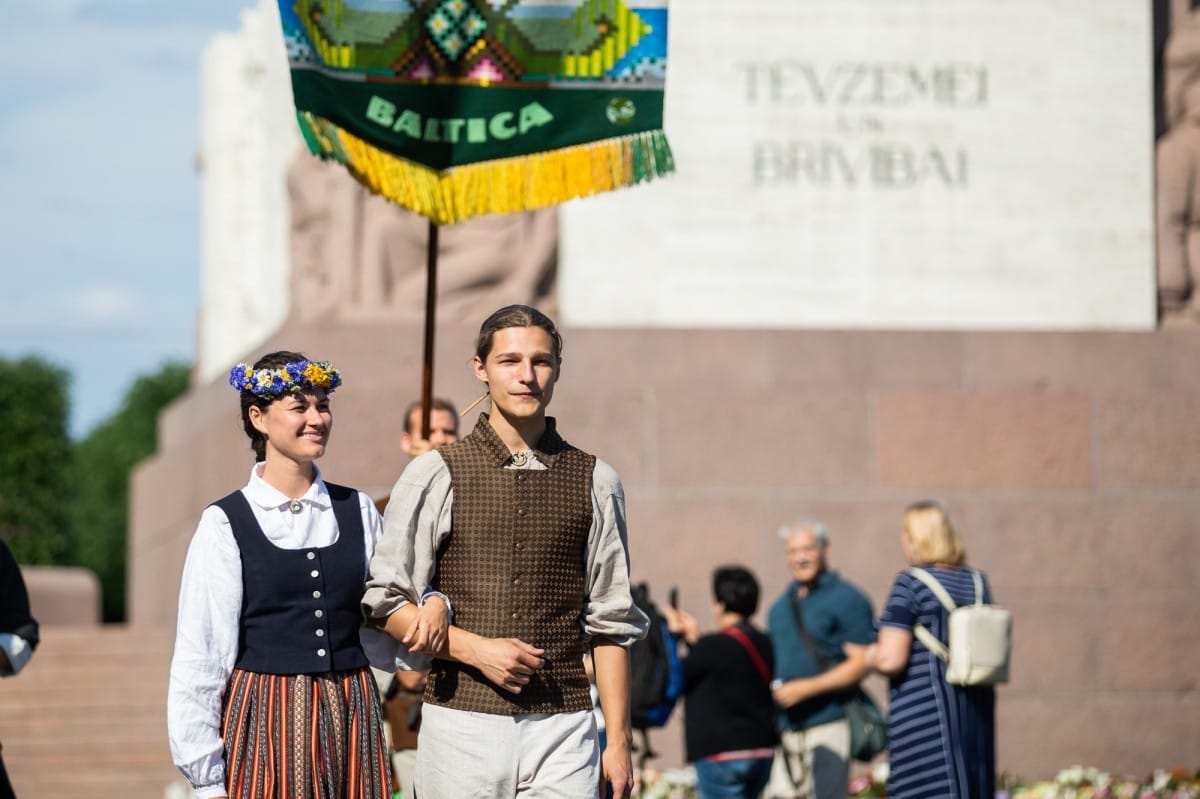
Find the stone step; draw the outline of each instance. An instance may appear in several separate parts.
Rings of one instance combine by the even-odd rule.
[[[167,786],[179,778],[171,763],[166,734],[166,700],[167,676],[173,639],[168,629],[153,627],[44,625],[41,643],[25,671],[0,685],[0,733],[3,737],[5,762],[18,796],[46,799],[163,799]]]

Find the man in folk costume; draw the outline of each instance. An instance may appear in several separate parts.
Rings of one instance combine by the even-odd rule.
[[[417,457],[405,470],[392,491],[385,518],[385,533],[374,556],[363,606],[368,618],[400,639],[407,630],[397,611],[434,593],[450,597],[453,625],[430,670],[419,750],[416,789],[421,799],[460,799],[464,797],[595,797],[611,788],[613,797],[628,797],[632,787],[628,646],[645,634],[649,621],[634,604],[630,590],[623,489],[612,467],[563,441],[546,411],[560,372],[562,341],[551,319],[533,308],[517,305],[499,309],[483,323],[476,344],[474,374],[487,385],[491,406],[465,439]],[[583,655],[590,648],[607,732],[606,748],[600,753]],[[412,668],[425,668],[429,657],[414,654],[407,661]]]

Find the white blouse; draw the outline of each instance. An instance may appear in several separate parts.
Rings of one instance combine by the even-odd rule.
[[[174,653],[170,670],[168,697],[168,736],[175,765],[195,789],[197,799],[225,796],[226,764],[220,730],[223,695],[236,660],[243,589],[240,553],[225,513],[215,505],[205,508],[189,548],[182,576]],[[329,493],[318,469],[310,490],[300,499],[301,511],[293,514],[289,508],[290,498],[266,483],[261,476],[262,463],[252,467],[248,484],[241,489],[266,537],[278,548],[291,550],[332,546],[339,536]],[[370,663],[390,673],[398,668],[398,646],[383,632],[363,628],[359,634]],[[357,493],[363,522],[366,563],[370,560],[383,529],[382,519],[371,499],[361,492]]]

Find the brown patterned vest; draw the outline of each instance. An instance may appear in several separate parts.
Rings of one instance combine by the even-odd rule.
[[[440,548],[434,586],[452,599],[456,626],[486,637],[514,637],[545,650],[546,663],[518,695],[493,685],[477,668],[446,660],[434,661],[425,701],[456,709],[508,715],[589,710],[592,705],[582,660],[587,542],[592,523],[591,479],[596,458],[567,444],[557,433],[552,417],[534,452],[546,470],[505,468],[511,454],[482,413],[471,435],[439,450],[449,469],[453,491],[451,533]]]

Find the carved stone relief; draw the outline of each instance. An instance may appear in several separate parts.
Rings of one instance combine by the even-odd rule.
[[[288,188],[291,210],[292,294],[291,314],[302,320],[341,319],[420,319],[424,317],[428,220],[367,191],[340,165],[323,162],[302,151],[288,172]],[[523,303],[554,313],[558,233],[557,208],[483,218],[439,227],[438,284],[438,322],[475,322],[504,304]]]
[[[1160,312],[1164,323],[1184,322],[1200,323],[1200,211],[1200,15],[1194,12],[1173,26],[1164,53],[1164,99],[1168,128],[1156,147],[1156,187],[1158,296]]]

